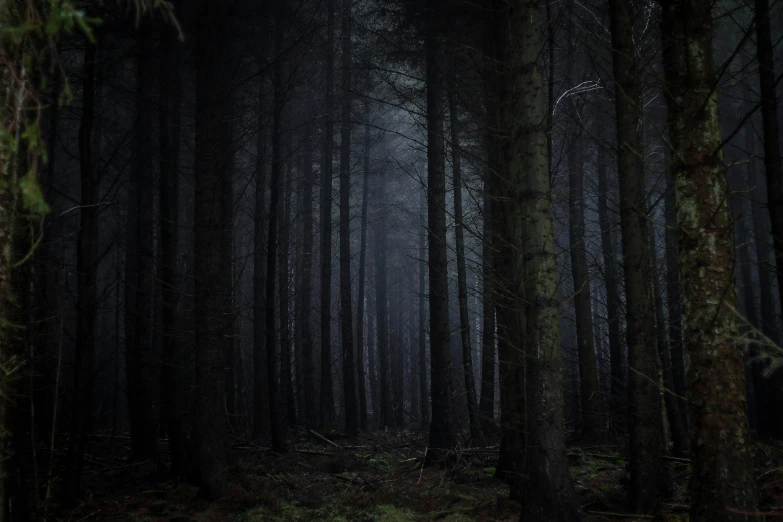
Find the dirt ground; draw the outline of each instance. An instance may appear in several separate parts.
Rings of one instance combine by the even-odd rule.
[[[118,446],[129,452],[128,439],[99,437],[88,456],[84,485],[87,493],[83,502],[73,510],[50,509],[46,519],[59,521],[160,522],[364,521],[368,522],[443,521],[519,521],[520,505],[508,499],[508,485],[494,477],[497,447],[459,451],[448,466],[421,467],[426,447],[424,436],[406,431],[370,433],[349,441],[332,435],[328,442],[306,432],[300,432],[287,455],[278,455],[250,442],[238,442],[234,445],[229,494],[215,502],[198,499],[197,488],[167,479],[164,466],[159,470],[151,463],[127,464],[127,455],[117,455]],[[624,505],[627,462],[609,447],[573,448],[569,450],[570,470],[590,521],[622,522],[648,519],[671,522],[687,520],[689,462],[685,460],[668,460],[672,493],[660,506],[657,516],[626,515]],[[761,510],[783,516],[783,447],[772,444],[757,445]]]

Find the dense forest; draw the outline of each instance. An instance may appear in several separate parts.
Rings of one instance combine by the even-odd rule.
[[[773,0],[0,0],[0,521],[380,521],[441,520],[761,522],[783,516],[783,173],[779,104],[783,10]]]

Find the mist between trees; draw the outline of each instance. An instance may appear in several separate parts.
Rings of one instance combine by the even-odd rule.
[[[111,501],[145,520],[191,520],[198,516],[237,520],[478,520],[569,521],[650,518],[716,522],[772,519],[783,507],[783,321],[783,180],[778,107],[781,12],[770,0],[586,0],[456,0],[151,0],[123,1],[13,0],[0,3],[0,83],[3,97],[0,142],[0,520],[130,520]],[[131,500],[152,493],[164,499],[160,514]],[[458,513],[444,491],[469,495]],[[469,474],[478,494],[460,489]],[[251,498],[235,506],[238,487]]]

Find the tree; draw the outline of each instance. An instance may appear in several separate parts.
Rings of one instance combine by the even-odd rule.
[[[350,436],[354,436],[358,433],[359,421],[357,409],[356,380],[353,339],[351,272],[350,203],[351,117],[351,107],[352,103],[351,86],[351,0],[344,0],[342,18],[343,40],[342,63],[342,107],[340,185],[340,278],[341,326],[343,353],[343,386],[345,406],[345,421],[346,433]]]
[[[188,438],[183,413],[186,407],[186,400],[183,393],[183,378],[184,368],[182,344],[177,327],[176,313],[178,305],[180,282],[178,275],[178,230],[180,161],[179,156],[180,139],[181,83],[179,64],[181,54],[175,33],[170,27],[162,26],[160,33],[161,44],[160,57],[160,108],[159,112],[160,154],[159,224],[160,248],[160,293],[162,305],[161,314],[161,360],[162,364],[161,381],[161,406],[167,429],[171,454],[172,471],[175,476],[184,477],[187,471],[187,457]]]
[[[448,265],[446,235],[445,194],[445,150],[443,133],[445,106],[443,49],[442,8],[440,0],[428,0],[425,4],[425,44],[427,104],[427,165],[428,255],[430,323],[431,377],[431,399],[430,448],[445,449],[455,447],[456,437],[452,415],[452,388],[450,354],[450,333],[448,307]],[[438,455],[436,450],[431,455]]]
[[[636,512],[647,512],[653,509],[665,484],[665,467],[662,460],[662,444],[660,396],[657,385],[658,375],[658,359],[653,304],[650,285],[652,275],[650,262],[647,223],[644,168],[638,131],[640,92],[639,71],[633,37],[633,4],[631,0],[611,0],[609,5],[611,22],[613,67],[615,83],[615,98],[618,168],[620,187],[620,205],[623,259],[626,293],[628,360],[628,420],[630,439],[630,478],[629,503]]]
[[[687,374],[692,472],[689,487],[691,498],[690,520],[694,522],[749,520],[756,504],[752,454],[749,447],[745,391],[741,353],[737,345],[734,272],[734,242],[731,220],[727,209],[728,189],[722,154],[717,95],[713,88],[717,79],[713,58],[712,3],[705,1],[666,0],[663,4],[661,24],[669,135],[673,149],[673,166],[677,216],[677,230],[682,278],[684,342],[690,361]]]
[[[470,333],[470,320],[468,310],[468,300],[463,221],[461,168],[460,159],[460,134],[461,130],[457,102],[457,84],[456,75],[457,59],[452,60],[451,83],[448,93],[451,141],[455,227],[458,282],[458,295],[463,368],[472,443],[481,446],[485,445],[484,437],[482,433],[477,401],[473,369]]]
[[[225,349],[231,326],[229,313],[230,299],[230,265],[226,265],[226,257],[216,245],[221,245],[223,230],[225,177],[231,170],[231,124],[227,115],[231,110],[230,88],[233,63],[227,59],[233,43],[230,22],[230,9],[207,0],[201,0],[194,41],[196,63],[208,65],[196,68],[195,173],[194,271],[195,285],[195,378],[196,394],[193,430],[196,476],[201,487],[200,494],[208,499],[222,496],[227,486],[227,467],[230,461],[229,427],[225,409]]]
[[[546,93],[539,60],[541,44],[538,28],[541,6],[536,0],[517,0],[509,4],[507,32],[502,35],[502,54],[506,72],[506,110],[501,121],[509,137],[503,147],[505,170],[511,192],[507,193],[512,208],[509,214],[520,221],[521,249],[525,254],[522,264],[523,283],[524,301],[525,323],[536,327],[526,329],[524,337],[528,368],[526,379],[526,417],[527,435],[524,471],[522,480],[523,510],[520,520],[532,521],[547,520],[575,521],[584,519],[568,469],[562,402],[562,370],[558,304],[556,298],[557,281],[555,267],[554,243],[548,154]]]
[[[334,418],[334,403],[332,379],[331,326],[331,274],[332,252],[332,198],[334,130],[333,112],[334,54],[334,0],[327,0],[328,23],[327,28],[326,73],[326,94],[325,139],[322,169],[321,190],[321,278],[320,322],[321,336],[321,384],[319,425],[325,429],[331,428]]]
[[[361,212],[361,228],[357,310],[357,333],[356,337],[358,372],[358,387],[360,407],[360,428],[366,431],[368,427],[367,420],[367,402],[365,386],[365,365],[364,361],[365,341],[364,334],[366,259],[367,241],[368,204],[369,194],[370,158],[371,145],[370,137],[369,114],[367,114],[364,141],[363,166],[364,167]],[[365,112],[369,113],[369,102]]]

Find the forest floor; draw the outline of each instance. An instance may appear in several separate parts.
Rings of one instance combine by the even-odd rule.
[[[288,454],[281,456],[248,442],[236,442],[229,494],[217,501],[199,500],[196,488],[166,479],[151,463],[128,465],[129,439],[100,437],[86,458],[87,468],[84,478],[85,499],[75,510],[54,510],[47,519],[60,521],[161,522],[281,522],[285,521],[368,522],[445,521],[519,521],[520,505],[508,499],[508,485],[494,477],[497,448],[463,450],[448,466],[420,466],[427,448],[423,435],[406,431],[366,433],[358,439],[320,438],[311,433],[299,433]],[[571,447],[569,451],[570,470],[590,522],[616,522],[655,519],[651,516],[625,515],[624,503],[627,462],[609,446],[587,448]],[[762,509],[783,516],[783,445],[759,444],[756,449]],[[687,520],[689,464],[686,460],[668,460],[672,493],[661,506],[656,520],[670,522]],[[127,455],[117,455],[118,442]]]

